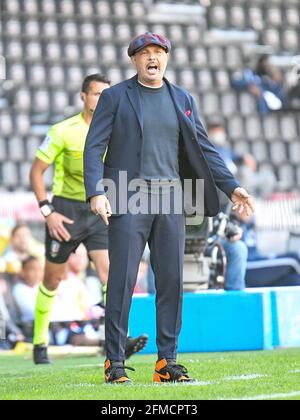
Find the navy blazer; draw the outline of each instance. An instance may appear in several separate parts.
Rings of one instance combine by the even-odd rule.
[[[137,75],[106,90],[102,94],[95,112],[87,137],[84,153],[84,175],[87,200],[89,200],[94,196],[104,194],[104,189],[100,188],[102,178],[112,179],[118,187],[119,171],[128,171],[128,181],[139,177],[141,165],[141,151],[143,140],[143,114],[138,86]],[[164,79],[169,89],[178,117],[181,132],[179,146],[179,170],[181,179],[204,179],[205,216],[215,216],[221,210],[216,186],[221,189],[230,199],[235,188],[240,186],[226,166],[223,160],[208,138],[204,128],[199,118],[195,102],[192,96],[182,88],[174,85]],[[106,148],[107,154],[103,163]]]

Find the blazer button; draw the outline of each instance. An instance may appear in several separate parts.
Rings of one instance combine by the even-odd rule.
[[[141,155],[141,153],[137,153],[137,157],[140,157]]]

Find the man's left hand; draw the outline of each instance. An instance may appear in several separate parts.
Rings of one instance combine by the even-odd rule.
[[[251,214],[255,212],[254,204],[254,200],[253,199],[244,188],[238,188],[235,189],[232,195],[232,201],[234,205],[233,210],[238,212],[241,216],[251,216]]]

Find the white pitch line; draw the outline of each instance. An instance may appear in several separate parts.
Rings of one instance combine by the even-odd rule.
[[[294,392],[286,393],[282,393],[266,395],[259,395],[251,397],[244,397],[239,400],[262,400],[286,398],[291,398],[300,396],[300,391],[292,391]],[[238,400],[240,399],[236,399],[234,400]]]
[[[267,377],[269,377],[269,375],[261,374],[249,374],[247,375],[242,375],[238,376],[226,377],[223,379],[226,381],[238,381],[243,380],[247,381],[248,380],[252,380]]]

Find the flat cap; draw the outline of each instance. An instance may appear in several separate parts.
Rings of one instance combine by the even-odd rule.
[[[146,33],[138,36],[132,40],[130,44],[128,50],[128,54],[130,58],[132,56],[145,47],[152,44],[157,45],[163,48],[164,48],[167,53],[170,52],[171,48],[171,43],[166,37],[153,33],[149,32],[146,32]]]

